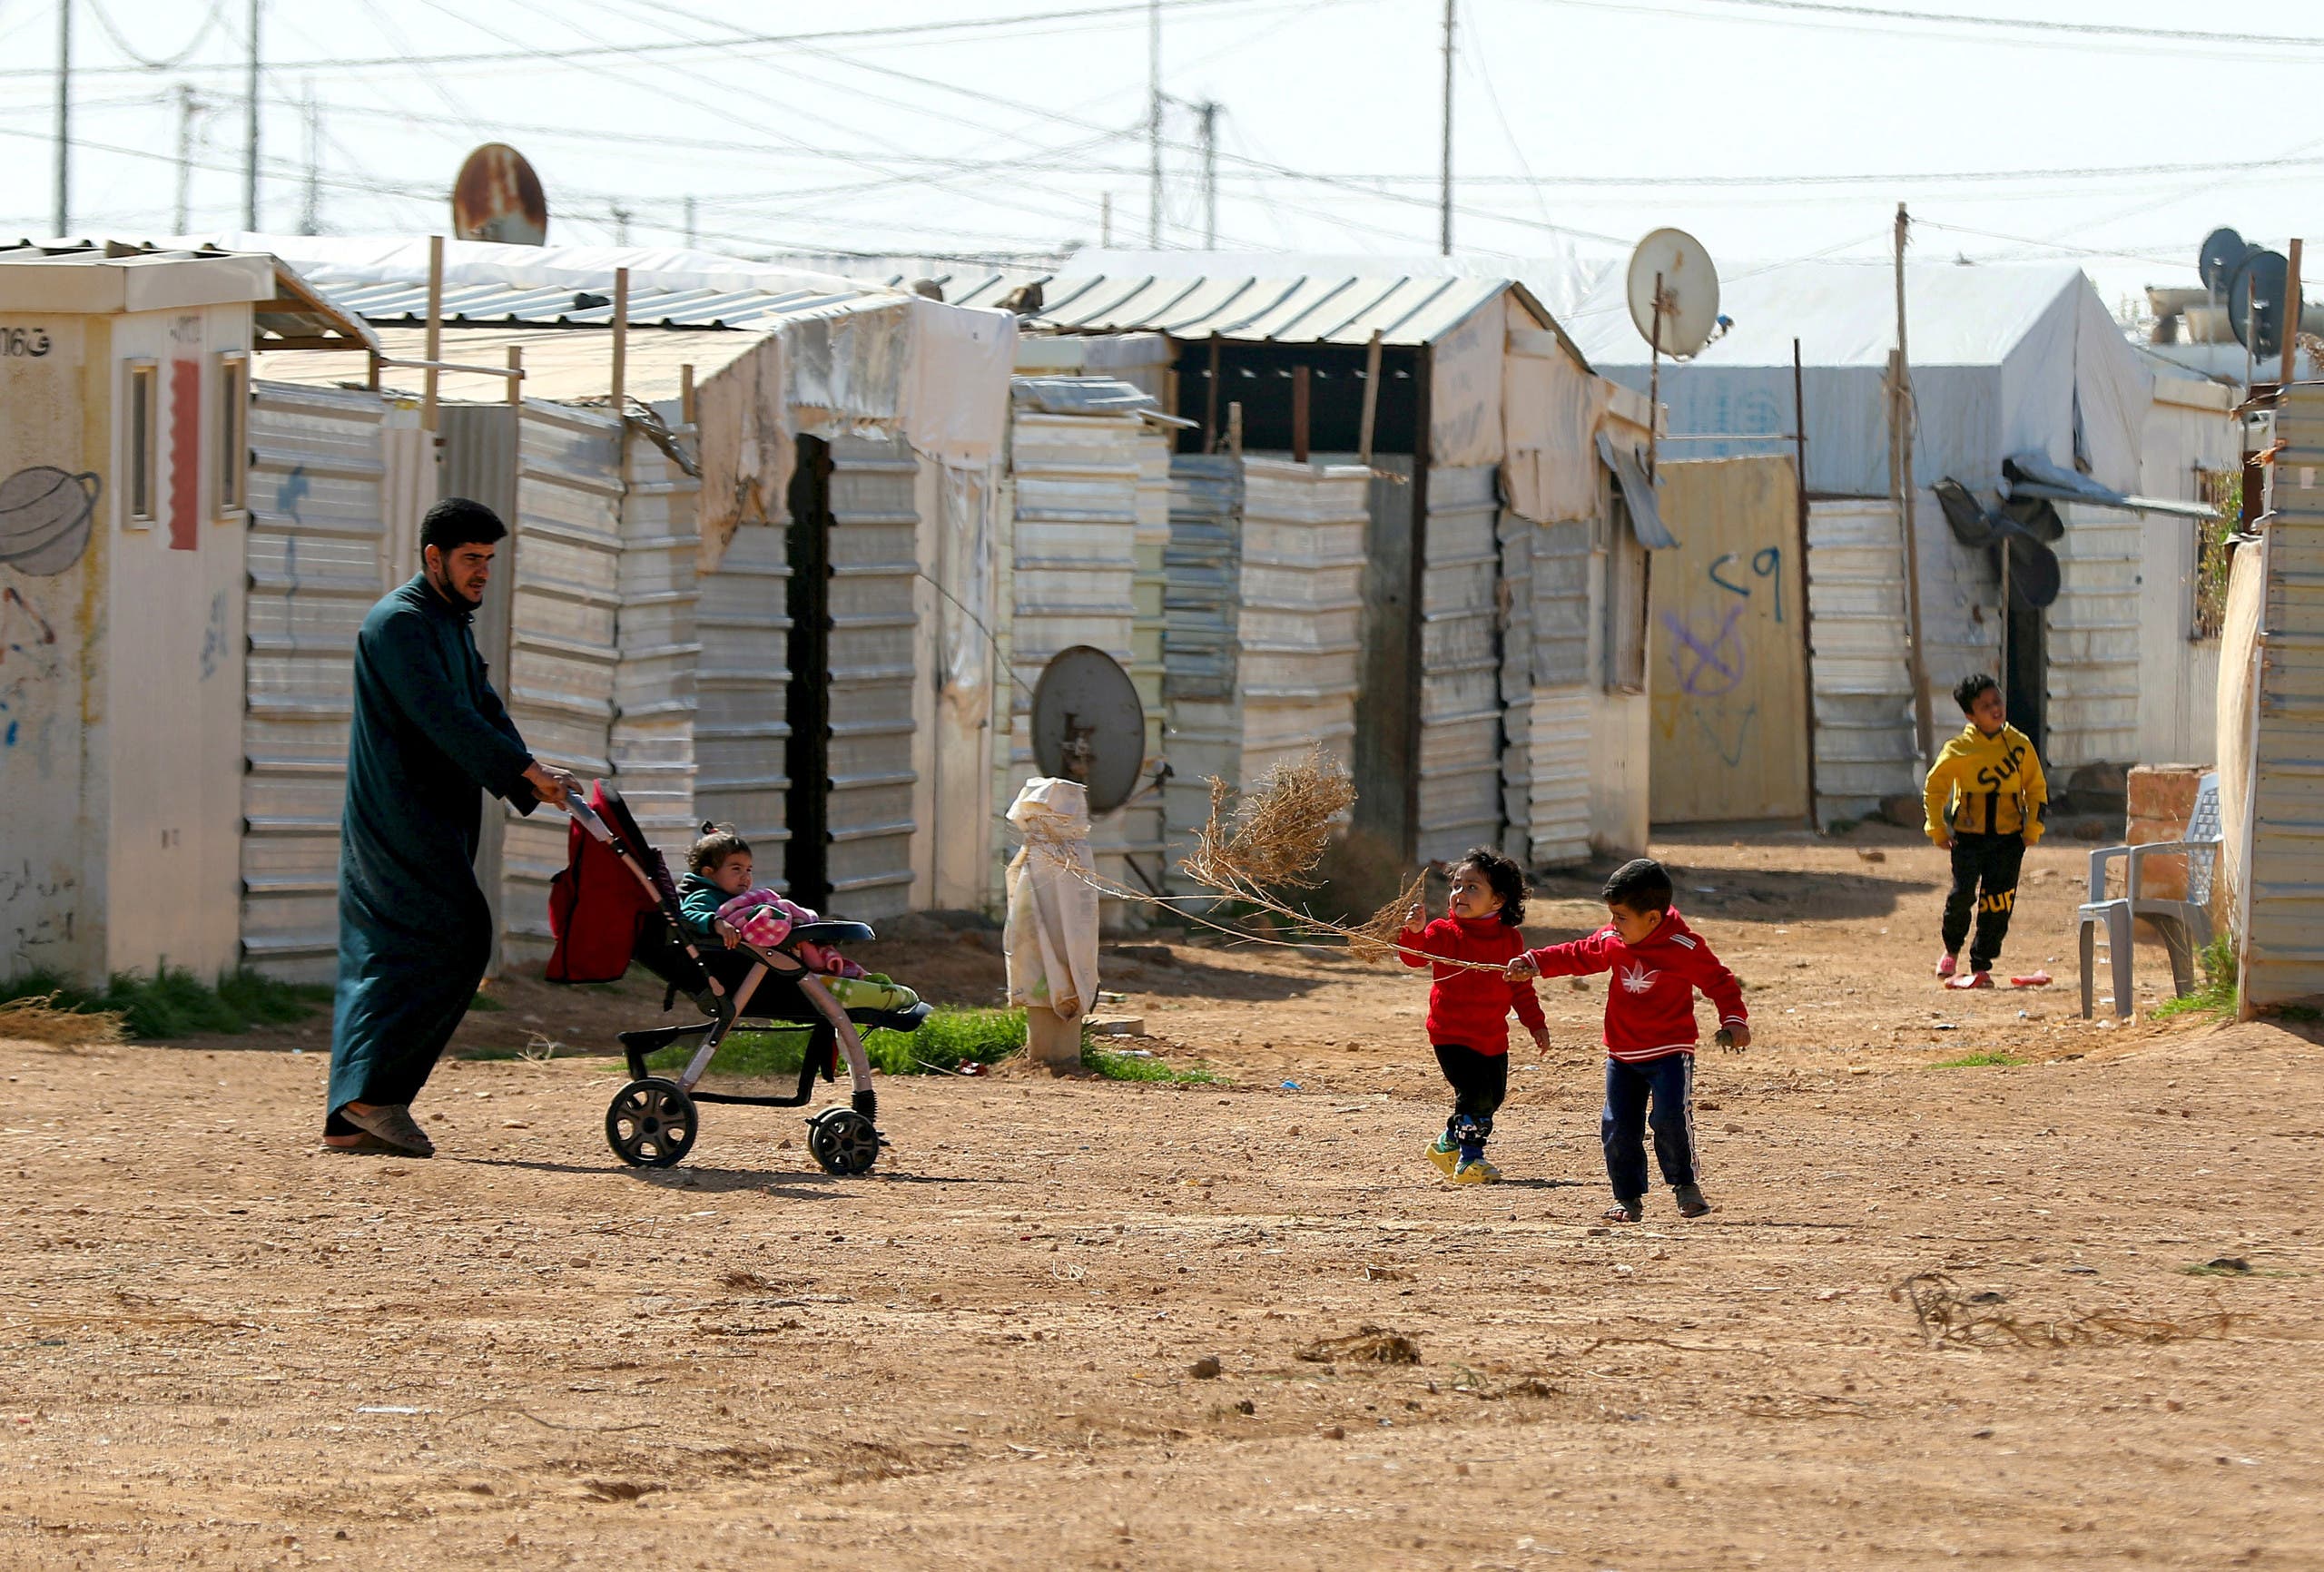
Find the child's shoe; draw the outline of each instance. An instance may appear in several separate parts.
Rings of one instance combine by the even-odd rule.
[[[1429,1143],[1424,1151],[1428,1159],[1448,1176],[1453,1175],[1459,1164],[1457,1146],[1449,1144],[1443,1135]]]
[[[1946,982],[1945,987],[1956,990],[1966,990],[1994,987],[1990,970],[1980,969],[1972,972],[1965,976],[1957,976]]]
[[[1607,1208],[1601,1216],[1605,1222],[1634,1223],[1642,1219],[1642,1197],[1618,1197],[1613,1204]]]
[[[1941,980],[1950,979],[1955,975],[1958,964],[1956,955],[1950,952],[1943,954],[1935,968],[1935,977]]]
[[[1690,1219],[1704,1215],[1713,1210],[1699,1185],[1690,1183],[1674,1186],[1674,1199],[1680,1216]]]
[[[1479,1156],[1461,1161],[1451,1175],[1455,1184],[1482,1184],[1500,1182],[1502,1177],[1501,1171],[1483,1156]]]

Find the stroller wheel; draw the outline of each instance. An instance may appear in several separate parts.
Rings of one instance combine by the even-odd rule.
[[[606,1117],[606,1136],[614,1154],[628,1165],[665,1167],[678,1163],[691,1148],[699,1129],[694,1101],[676,1083],[655,1076],[628,1083],[613,1098]]]
[[[809,1151],[824,1171],[838,1175],[857,1175],[869,1170],[876,1161],[881,1142],[872,1121],[852,1109],[833,1107],[809,1120]]]

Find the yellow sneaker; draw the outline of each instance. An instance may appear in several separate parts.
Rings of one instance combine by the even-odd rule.
[[[1447,1176],[1453,1175],[1458,1165],[1458,1148],[1444,1145],[1442,1136],[1429,1144],[1424,1149],[1425,1155]]]
[[[1459,1164],[1452,1174],[1452,1182],[1457,1184],[1474,1184],[1496,1183],[1502,1179],[1502,1172],[1488,1160],[1481,1156]]]

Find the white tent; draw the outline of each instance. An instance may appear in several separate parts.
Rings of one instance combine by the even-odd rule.
[[[2122,492],[2139,490],[2141,449],[2155,372],[2111,317],[2085,275],[2073,265],[1910,264],[1905,272],[1907,343],[1916,411],[1913,470],[1917,486],[1951,476],[1976,490],[1994,485],[2004,456],[2035,449]],[[1764,452],[1794,431],[1793,339],[1803,360],[1808,489],[1826,494],[1881,497],[1890,494],[1885,376],[1896,339],[1896,285],[1889,266],[1857,262],[1807,261],[1736,270],[1722,282],[1720,309],[1733,325],[1691,362],[1664,365],[1659,391],[1676,442],[1673,456],[1696,458]],[[1643,390],[1649,378],[1649,349],[1630,321],[1619,270],[1583,287],[1578,305],[1561,319],[1599,373]],[[1760,438],[1757,441],[1685,441],[1695,436]]]

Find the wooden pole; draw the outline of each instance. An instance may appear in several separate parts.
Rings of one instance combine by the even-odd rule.
[[[438,429],[438,401],[440,375],[435,365],[441,359],[442,304],[444,258],[444,241],[441,235],[429,236],[425,356],[430,366],[425,372],[422,427],[432,433]]]
[[[1292,410],[1292,446],[1294,461],[1302,465],[1309,461],[1311,415],[1311,368],[1305,364],[1294,368]]]
[[[694,363],[683,363],[680,368],[680,417],[682,424],[690,427],[697,425],[697,400],[694,377],[695,373]]]
[[[1209,343],[1208,378],[1203,429],[1203,449],[1206,454],[1217,452],[1221,437],[1218,421],[1222,374],[1222,338],[1214,331]]]
[[[2296,351],[2301,309],[2302,239],[2296,237],[2290,241],[2285,298],[2279,309],[2282,322],[2279,386],[2288,388],[2294,380]]]
[[[1649,435],[1646,470],[1649,483],[1657,477],[1657,437],[1659,423],[1659,329],[1663,313],[1664,290],[1663,275],[1658,270],[1655,280],[1651,318]]]
[[[1796,504],[1796,557],[1800,568],[1801,592],[1799,598],[1807,744],[1807,827],[1812,830],[1819,828],[1817,802],[1817,730],[1815,702],[1813,626],[1809,583],[1810,513],[1807,482],[1807,438],[1804,413],[1804,379],[1800,339],[1793,339],[1793,377],[1795,398]]]
[[[506,362],[512,374],[507,378],[507,401],[513,408],[520,408],[522,403],[522,386],[523,351],[521,346],[512,344],[506,350]]]
[[[1359,462],[1369,468],[1373,459],[1380,380],[1382,373],[1383,344],[1381,329],[1374,328],[1368,343],[1359,437]]]
[[[629,271],[626,268],[615,269],[612,350],[611,393],[614,409],[617,416],[622,413],[625,397],[626,335],[628,322]]]
[[[1236,457],[1241,457],[1243,450],[1243,407],[1240,401],[1232,401],[1228,407],[1226,433],[1228,451]]]
[[[1892,387],[1895,441],[1893,448],[1892,487],[1898,498],[1905,555],[1910,679],[1912,683],[1917,754],[1924,762],[1935,759],[1934,723],[1925,664],[1915,504],[1912,440],[1912,403],[1907,346],[1904,254],[1910,223],[1905,203],[1898,203],[1895,230],[1895,265],[1897,345],[1893,364]]]

